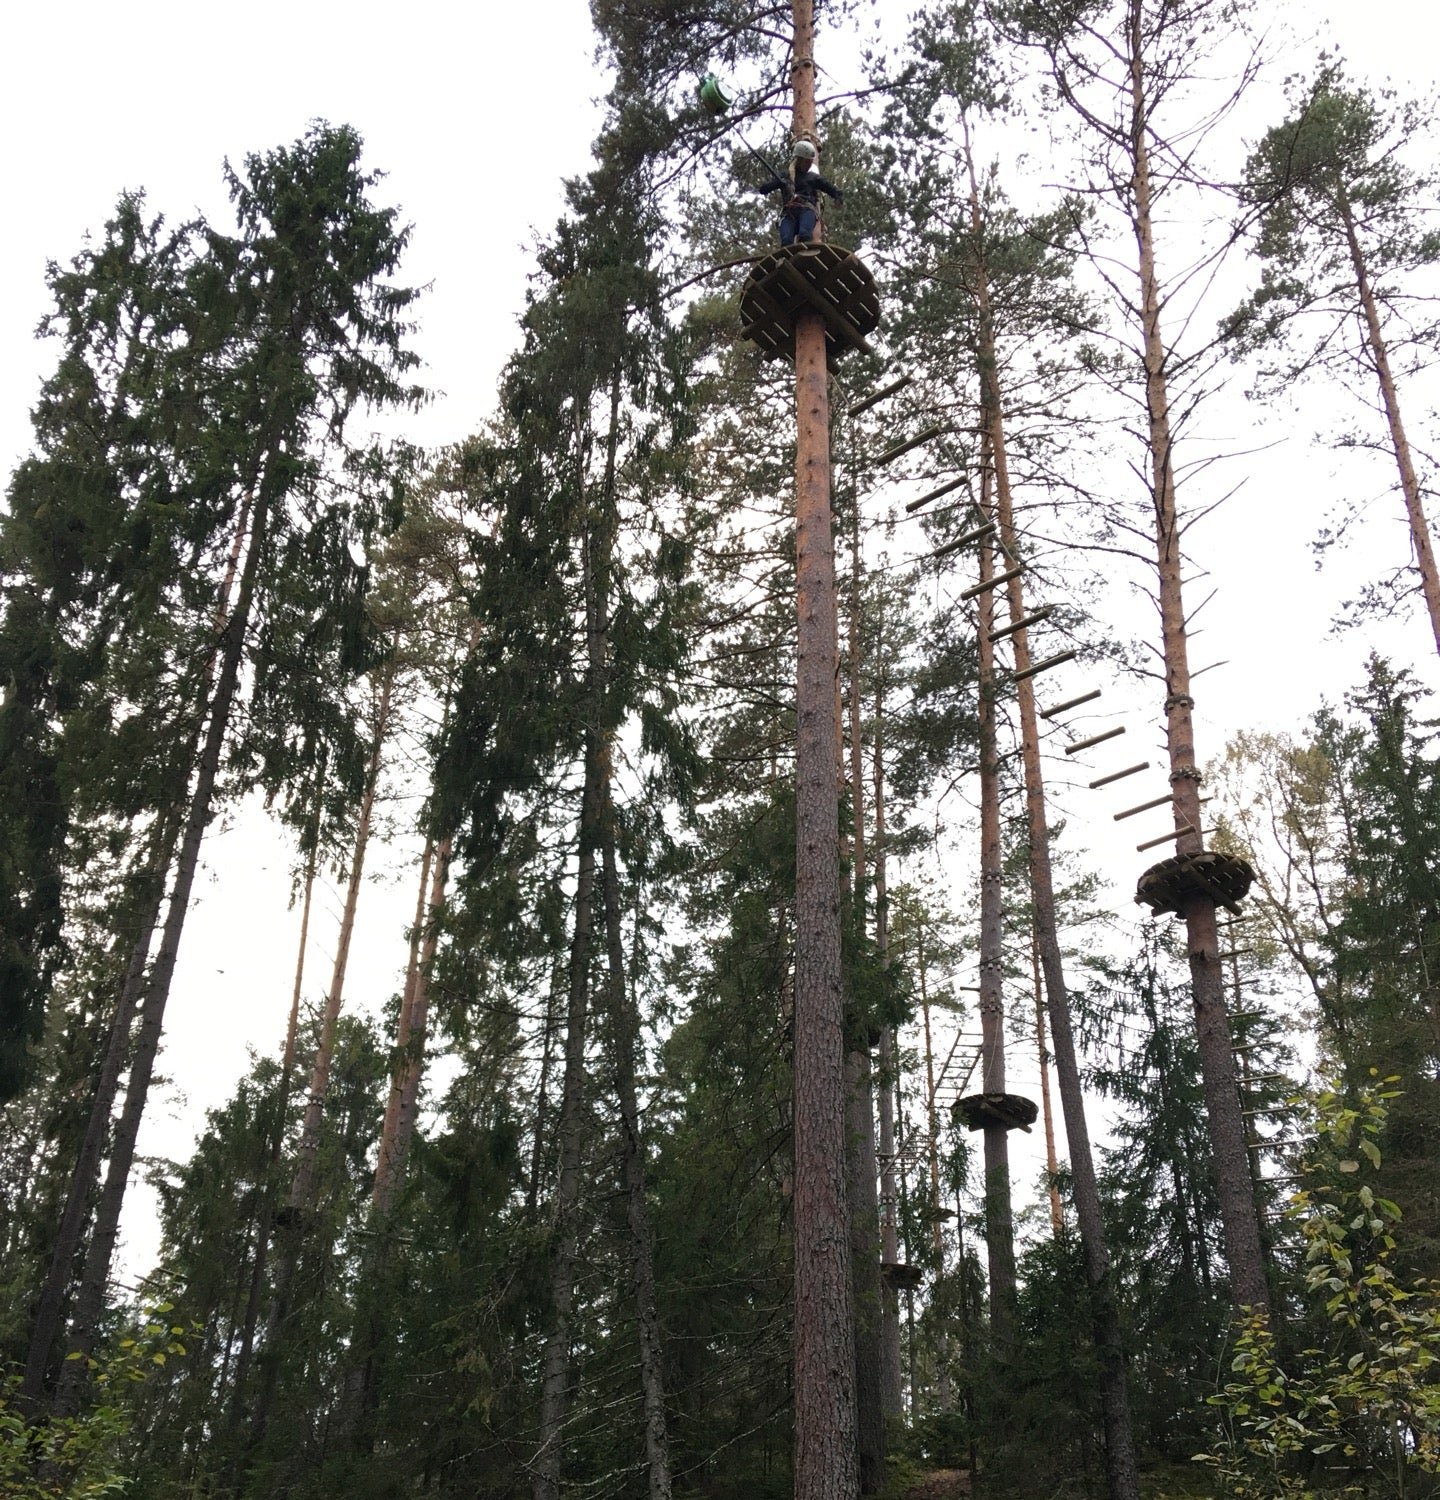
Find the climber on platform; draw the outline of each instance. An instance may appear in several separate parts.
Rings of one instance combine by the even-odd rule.
[[[817,150],[813,143],[802,139],[795,144],[793,159],[788,175],[774,175],[754,189],[762,193],[780,192],[784,194],[780,230],[781,245],[787,247],[797,243],[808,244],[813,241],[820,213],[819,194],[823,191],[839,205],[843,202],[843,193],[816,171]]]

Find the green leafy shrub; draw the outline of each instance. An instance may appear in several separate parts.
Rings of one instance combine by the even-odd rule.
[[[1265,1317],[1246,1318],[1239,1326],[1229,1382],[1209,1401],[1224,1414],[1223,1439],[1196,1460],[1214,1467],[1222,1482],[1219,1493],[1251,1500],[1339,1493],[1416,1496],[1435,1492],[1428,1476],[1440,1476],[1440,1288],[1426,1281],[1402,1287],[1392,1268],[1401,1208],[1376,1194],[1366,1179],[1380,1169],[1379,1137],[1394,1093],[1387,1078],[1348,1102],[1332,1091],[1320,1093],[1316,1159],[1306,1166],[1305,1182],[1286,1211],[1304,1236],[1306,1289],[1315,1304],[1317,1345],[1287,1354]]]

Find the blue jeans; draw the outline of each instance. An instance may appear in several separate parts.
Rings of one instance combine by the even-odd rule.
[[[808,243],[812,241],[817,220],[815,208],[805,204],[795,206],[786,208],[780,222],[780,236],[782,246],[789,246],[798,241]]]

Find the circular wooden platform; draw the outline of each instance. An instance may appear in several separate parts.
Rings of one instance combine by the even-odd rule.
[[[920,1267],[898,1262],[883,1261],[881,1265],[882,1276],[896,1291],[917,1288],[923,1283],[924,1273]]]
[[[1033,1101],[1020,1096],[996,1093],[981,1093],[958,1099],[952,1107],[955,1114],[962,1118],[971,1132],[994,1126],[1000,1126],[1007,1130],[1018,1128],[1027,1132],[1038,1116],[1038,1107]]]
[[[1203,893],[1233,914],[1238,914],[1238,903],[1248,892],[1255,877],[1252,867],[1242,858],[1208,850],[1167,859],[1146,870],[1140,877],[1135,898],[1136,904],[1147,904],[1155,915],[1167,912],[1182,915],[1188,898]]]
[[[801,312],[817,312],[825,319],[828,357],[832,360],[852,348],[870,350],[865,338],[880,324],[879,294],[870,271],[854,253],[832,244],[796,245],[775,250],[754,265],[741,292],[742,334],[756,343],[767,356],[794,360],[795,320]]]

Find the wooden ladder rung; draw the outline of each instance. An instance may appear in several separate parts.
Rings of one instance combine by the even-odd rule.
[[[1027,680],[1039,674],[1052,669],[1074,659],[1078,654],[1078,650],[1069,650],[1050,657],[1023,670],[1015,673],[1016,682]]]
[[[1065,747],[1065,752],[1067,756],[1076,754],[1124,734],[1126,730],[1125,726],[1121,725]]]
[[[994,589],[1021,575],[1024,571],[1023,565],[1018,565],[963,591],[960,596],[962,600],[968,601]]]
[[[1102,689],[1098,688],[1055,705],[1041,713],[1040,718],[1049,720],[1070,709],[1095,700],[1102,696]]]

